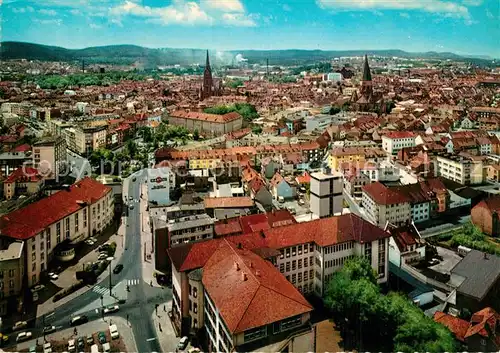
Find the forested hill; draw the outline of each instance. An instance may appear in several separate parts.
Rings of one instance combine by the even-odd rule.
[[[51,61],[79,61],[84,60],[88,63],[117,64],[123,64],[127,65],[135,63],[150,67],[180,64],[180,65],[203,64],[205,60],[206,49],[149,48],[133,45],[116,45],[86,48],[82,49],[68,49],[60,47],[20,42],[1,42],[0,56],[3,60],[12,59],[21,59]],[[243,57],[251,64],[257,63],[265,64],[267,59],[271,65],[304,65],[343,56],[360,56],[365,54],[390,57],[417,58],[445,60],[450,59],[460,61],[473,62],[479,64],[486,64],[492,61],[482,58],[473,59],[464,57],[451,53],[428,52],[424,53],[412,53],[399,50],[354,50],[342,51],[302,50],[292,49],[288,50],[244,50],[223,52],[215,51],[210,51],[211,61],[216,64],[234,64],[238,60],[236,56]]]

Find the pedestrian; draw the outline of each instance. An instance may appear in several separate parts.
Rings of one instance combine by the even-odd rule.
[[[153,286],[152,281],[151,279],[150,284],[151,288]]]
[[[159,329],[161,333],[162,331],[161,322],[160,324],[159,322]]]
[[[166,306],[164,304],[163,309],[165,313],[166,311]]]

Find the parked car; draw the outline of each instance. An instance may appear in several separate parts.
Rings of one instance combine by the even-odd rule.
[[[105,260],[108,256],[108,254],[106,253],[101,253],[100,255],[99,253],[98,260]]]
[[[113,273],[116,274],[117,274],[121,272],[123,268],[123,265],[121,264],[119,264],[114,268]]]
[[[92,345],[94,344],[94,340],[93,335],[89,334],[88,336],[87,334],[86,341],[88,345]]]
[[[70,339],[68,342],[68,351],[70,352],[74,352],[76,349],[75,345],[75,341],[74,339]]]
[[[100,344],[103,344],[107,342],[106,336],[104,332],[99,332],[98,335],[98,339]]]
[[[31,339],[32,335],[32,333],[30,332],[22,332],[17,335],[16,342],[22,342]]]
[[[43,332],[44,334],[48,334],[52,333],[56,331],[56,327],[54,326],[46,326],[45,328],[44,326]]]
[[[91,351],[89,352],[94,353],[98,353],[100,352],[97,344],[93,344],[91,347]]]
[[[48,275],[48,277],[52,280],[56,280],[58,279],[58,275],[57,274],[53,272],[49,272]]]
[[[98,248],[99,253],[100,252],[107,252],[110,246],[109,244],[104,244],[102,245]]]
[[[15,331],[23,329],[27,327],[28,325],[26,321],[18,321],[18,323],[17,321],[13,327],[13,331]]]
[[[70,321],[70,325],[72,326],[76,326],[81,324],[89,322],[88,321],[88,317],[84,315],[80,316],[77,316],[73,317]]]
[[[116,325],[114,324],[109,326],[110,335],[112,339],[116,339],[119,338],[119,333]]]
[[[103,350],[104,353],[106,353],[110,352],[111,348],[110,350],[110,344],[106,342],[106,344],[105,342],[102,346]]]
[[[39,284],[35,286],[30,290],[34,293],[35,292],[41,291],[45,289],[45,286],[40,284]]]
[[[116,312],[119,310],[119,306],[117,305],[112,305],[114,306],[109,306],[103,309],[104,313],[104,314],[108,314]]]
[[[0,346],[4,346],[8,343],[9,339],[9,336],[4,334],[0,333]]]
[[[51,343],[49,342],[43,344],[43,352],[46,353],[52,353],[52,350]]]
[[[90,246],[94,245],[96,243],[92,240],[90,239],[86,239],[88,240],[85,240],[85,243]]]
[[[79,350],[83,350],[85,347],[85,342],[83,338],[84,337],[79,337],[77,340],[77,346]]]
[[[181,338],[177,346],[177,349],[182,350],[184,350],[187,346],[188,342],[188,338],[189,337],[185,336]]]

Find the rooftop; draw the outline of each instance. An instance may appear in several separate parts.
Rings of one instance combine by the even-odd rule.
[[[249,197],[214,197],[210,198],[205,198],[204,201],[205,208],[246,208],[254,206],[254,201]]]
[[[8,249],[0,250],[0,261],[6,261],[15,259],[19,259],[22,255],[23,249],[23,242],[15,241],[17,242],[13,242],[6,248]]]

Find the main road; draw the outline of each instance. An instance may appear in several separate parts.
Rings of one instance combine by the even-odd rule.
[[[140,279],[139,284],[130,287],[125,304],[120,304],[120,310],[115,315],[128,318],[133,330],[138,352],[160,352],[161,350],[156,334],[156,330],[151,319],[156,304],[164,303],[171,299],[171,289],[153,287],[142,280],[142,260],[143,254],[141,248],[141,221],[139,204],[132,208],[128,210],[126,221],[126,242],[122,258],[115,262],[123,264],[124,268],[119,274],[112,274],[112,280],[113,284],[132,279]],[[53,314],[47,315],[44,321],[41,317],[37,318],[36,327],[34,331],[34,336],[40,336],[43,325],[53,325],[60,329],[69,327],[69,321],[78,311],[78,315],[87,315],[90,320],[96,320],[101,318],[101,313],[94,309],[82,313],[81,309],[96,302],[100,303],[101,295],[90,289],[82,295],[56,308]],[[131,197],[136,200],[140,200],[140,186],[142,179],[140,171],[128,177],[128,182],[123,183],[124,188],[123,193],[124,197]],[[96,285],[102,287],[109,287],[109,275]]]

